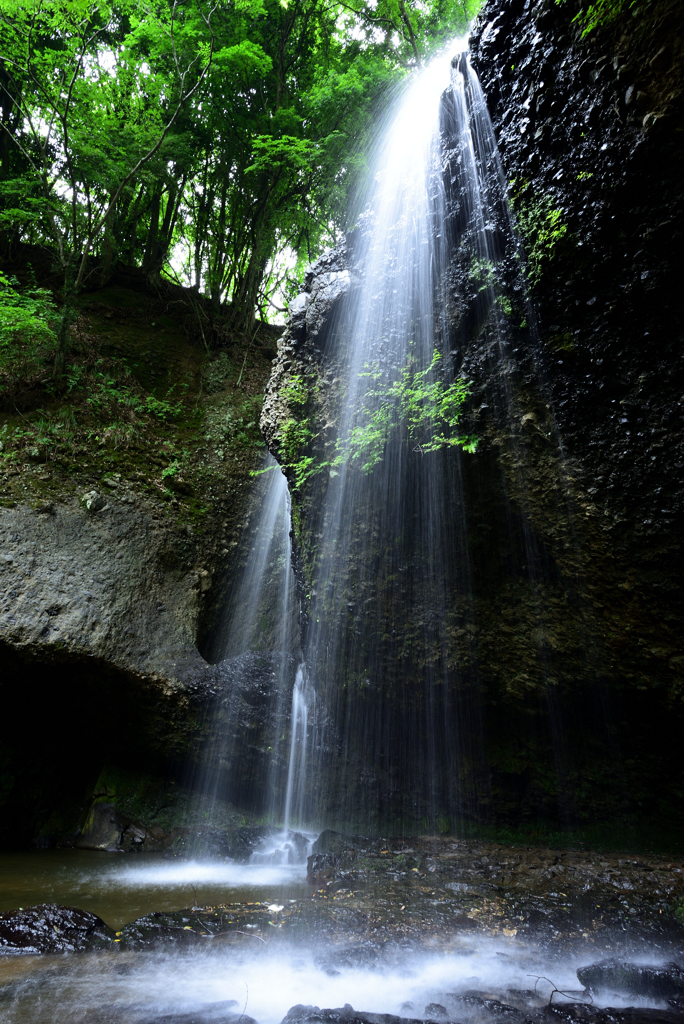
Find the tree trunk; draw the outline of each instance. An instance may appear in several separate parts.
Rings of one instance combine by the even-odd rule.
[[[159,218],[161,199],[161,193],[159,191],[153,196],[150,208],[150,219],[146,244],[142,265],[142,269],[145,274],[149,278],[153,271],[157,249],[159,230]]]

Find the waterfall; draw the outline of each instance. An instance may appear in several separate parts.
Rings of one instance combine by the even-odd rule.
[[[469,692],[473,683],[448,656],[449,636],[472,620],[466,513],[462,492],[460,451],[450,444],[429,452],[431,437],[442,428],[428,421],[412,434],[401,406],[412,398],[394,385],[409,380],[415,391],[432,380],[428,368],[440,359],[437,377],[445,390],[456,383],[455,363],[449,357],[444,271],[449,257],[440,124],[440,99],[450,80],[451,50],[414,77],[382,144],[367,228],[361,244],[362,283],[350,302],[345,346],[337,353],[343,367],[345,400],[338,425],[338,447],[352,447],[330,480],[317,526],[320,556],[305,648],[316,690],[322,692],[334,723],[320,749],[334,750],[330,764],[315,774],[327,780],[319,809],[344,822],[379,824],[385,806],[403,817],[432,820],[463,802],[465,781],[442,766],[478,762],[479,711]],[[369,422],[382,435],[374,450],[354,450],[354,439],[367,435]]]
[[[252,509],[238,543],[230,586],[206,654],[215,662],[218,677],[224,685],[210,715],[208,727],[210,735],[199,774],[193,785],[202,795],[205,816],[214,821],[224,800],[248,804],[274,822],[282,821],[286,796],[299,784],[297,772],[289,765],[286,738],[292,689],[300,685],[301,669],[294,671],[301,658],[298,619],[298,602],[292,564],[288,484],[274,459],[268,455],[256,485]],[[261,721],[256,744],[263,753],[256,767],[260,777],[242,782],[237,743],[251,716]]]
[[[553,579],[553,563],[534,531],[530,510],[526,395],[544,393],[535,368],[534,316],[526,297],[524,260],[508,204],[506,184],[484,97],[461,41],[411,77],[380,143],[366,211],[350,243],[353,286],[334,315],[334,327],[306,358],[336,384],[324,426],[328,456],[310,492],[296,495],[301,566],[306,605],[300,648],[290,632],[275,644],[296,657],[294,682],[284,670],[278,685],[267,784],[271,815],[286,825],[328,821],[349,830],[453,831],[469,821],[486,821],[493,801],[490,740],[493,733],[505,754],[510,722],[485,697],[492,678],[481,678],[482,651],[486,648],[490,577],[496,579],[504,602],[506,579],[524,579],[525,602],[518,601],[512,619],[535,645],[516,676],[504,684],[521,702],[544,707],[543,736],[531,738],[552,750],[559,789],[565,776],[564,727],[546,640],[544,589]],[[246,546],[248,556],[226,608],[224,629],[218,634],[222,656],[259,648],[264,630],[273,651],[274,621],[292,630],[294,598],[286,479],[273,470]],[[537,430],[563,463],[552,428]],[[477,435],[486,420],[489,438]]]
[[[273,824],[261,827],[262,840],[251,856],[251,862],[260,865],[303,864],[310,840],[290,827],[302,823],[307,761],[309,690],[301,652],[298,617],[299,605],[292,563],[290,504],[287,482],[274,459],[268,455],[259,474],[251,508],[238,543],[230,586],[206,652],[216,663],[219,696],[212,708],[207,726],[210,737],[194,787],[200,794],[201,813],[210,828],[220,826],[226,801],[249,807]],[[249,729],[253,718],[259,719],[259,733],[248,745],[259,757],[243,771],[244,731]]]
[[[252,516],[248,519],[240,540],[236,560],[238,572],[222,609],[221,617],[213,637],[209,654],[214,662],[242,654],[249,650],[271,650],[290,651],[295,644],[293,622],[296,617],[294,581],[291,565],[290,514],[287,482],[274,459],[268,455],[256,487]]]
[[[289,830],[292,818],[301,825],[304,809],[307,763],[307,751],[309,727],[309,698],[305,665],[301,664],[297,670],[292,696],[291,729],[290,747],[284,817],[284,830]]]
[[[304,649],[312,686],[327,714],[316,725],[309,777],[317,780],[304,799],[304,816],[336,821],[339,827],[450,831],[465,819],[486,820],[492,799],[478,645],[483,630],[477,596],[485,582],[472,572],[471,549],[479,530],[494,528],[485,520],[490,493],[500,505],[490,513],[508,534],[502,543],[510,566],[530,583],[537,632],[544,633],[543,610],[536,591],[550,576],[526,509],[527,488],[519,353],[534,349],[533,316],[527,304],[522,255],[507,202],[506,185],[485,101],[463,43],[457,43],[412,78],[378,149],[378,161],[367,211],[351,244],[357,285],[347,296],[320,358],[340,382],[334,458],[306,523],[315,551]],[[507,457],[477,454],[477,418],[471,409],[467,427],[458,419],[484,375],[478,398],[482,411],[493,406]],[[553,731],[558,718],[542,649],[537,668]],[[562,761],[561,727],[552,738],[559,769]]]

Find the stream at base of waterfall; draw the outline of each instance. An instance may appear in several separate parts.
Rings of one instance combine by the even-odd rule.
[[[343,451],[325,515],[318,606],[302,649],[292,560],[287,484],[273,460],[266,462],[258,508],[246,530],[244,557],[214,642],[212,660],[247,658],[253,651],[272,654],[271,757],[262,810],[269,823],[246,862],[61,850],[0,858],[0,1014],[3,1024],[194,1024],[207,1023],[393,1024],[394,1019],[489,1024],[502,1017],[525,1024],[554,1020],[630,1024],[684,1019],[684,971],[675,963],[682,955],[683,864],[672,860],[506,846],[444,836],[378,838],[309,828],[331,794],[362,790],[363,779],[350,779],[354,760],[321,766],[317,759],[322,743],[316,720],[321,687],[343,653],[353,668],[356,655],[323,604],[342,599],[345,585],[339,561],[354,551],[355,510],[362,508],[387,541],[394,499],[411,482],[431,501],[407,512],[421,522],[420,546],[435,544],[426,563],[428,586],[446,587],[444,574],[455,568],[442,546],[450,540],[439,517],[440,485],[423,460],[423,450],[409,473],[398,447],[389,445],[375,493],[350,472],[353,450]],[[439,257],[433,247],[432,269],[411,259],[412,285],[398,302],[367,287],[358,302],[357,335],[382,339],[376,353],[358,347],[348,354],[348,383],[355,387],[371,373],[377,399],[385,372],[401,371],[413,357],[419,375],[433,362],[432,274]],[[374,230],[369,241],[367,280],[387,276],[372,264],[431,243],[434,195],[419,217],[405,194],[426,193],[426,180],[398,182],[381,174]],[[402,102],[387,158],[397,166],[418,137],[424,159],[404,167],[404,177],[424,171],[438,129],[440,100],[451,73],[449,53],[420,74]],[[225,729],[191,782],[209,804],[233,797],[234,738],[241,706],[228,702],[219,709]],[[426,707],[423,727],[435,728],[437,756],[460,755],[451,707]],[[465,89],[477,103],[476,85],[462,57],[453,70],[452,121],[462,116]],[[366,739],[344,696],[333,710],[342,727],[339,751]],[[340,436],[359,439],[360,413],[372,416],[352,389]],[[476,231],[477,259],[491,260],[486,222]],[[458,166],[474,161],[471,136],[466,131]],[[410,317],[415,336],[407,334],[406,295],[422,298]],[[457,575],[467,596],[467,552],[461,550]],[[435,124],[414,133],[406,119],[429,122],[432,102]],[[411,221],[404,242],[397,243],[397,224]],[[492,289],[483,264],[477,266],[484,292]],[[434,799],[458,801],[460,795],[435,791]],[[385,365],[363,369],[376,356]]]

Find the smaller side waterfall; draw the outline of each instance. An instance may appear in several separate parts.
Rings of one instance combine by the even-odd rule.
[[[260,849],[251,854],[250,863],[278,865],[289,864],[304,864],[308,856],[315,834],[300,830],[305,819],[308,772],[307,758],[310,728],[313,709],[313,692],[308,681],[306,666],[302,661],[297,669],[292,695],[290,723],[290,741],[287,780],[283,818],[283,828],[281,833],[266,840]]]
[[[301,661],[296,588],[291,562],[290,513],[287,482],[274,459],[269,455],[254,489],[253,500],[231,567],[230,584],[212,637],[205,647],[205,657],[214,662],[211,704],[206,714],[206,737],[201,763],[192,783],[202,805],[200,815],[209,827],[222,828],[221,818],[237,806],[279,823],[282,819],[288,770],[288,719],[296,666]]]
[[[264,463],[263,472],[255,488],[253,510],[242,533],[234,565],[235,580],[227,595],[220,620],[207,653],[211,661],[217,662],[251,651],[294,651],[298,646],[294,576],[291,567],[290,512],[287,482],[274,459],[269,455]]]
[[[211,830],[230,829],[229,820],[235,818],[235,808],[253,812],[261,818],[248,845],[258,841],[249,863],[265,865],[304,864],[311,837],[292,831],[291,824],[300,825],[303,819],[310,708],[310,689],[300,647],[297,590],[292,566],[290,506],[287,482],[274,458],[268,456],[254,491],[252,508],[239,540],[223,609],[205,654],[214,662],[214,694],[206,723],[207,738],[202,763],[193,783],[198,796],[195,817],[202,822],[199,832],[212,836],[208,847],[219,850]],[[200,838],[199,847],[207,844]]]
[[[297,670],[292,697],[291,730],[287,785],[284,815],[284,829],[289,830],[293,818],[297,824],[302,824],[306,789],[307,755],[309,724],[309,706],[310,696],[306,671],[306,667],[302,662]]]

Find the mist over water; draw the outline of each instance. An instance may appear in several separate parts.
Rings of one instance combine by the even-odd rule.
[[[320,950],[285,946],[275,951],[254,940],[255,950],[220,947],[220,940],[211,940],[211,949],[181,953],[121,955],[103,960],[87,955],[64,963],[36,964],[35,969],[17,977],[0,998],[1,1018],[9,1024],[79,1024],[86,1021],[124,1020],[132,1024],[165,1014],[206,1013],[209,1021],[211,1004],[224,1004],[219,1011],[243,1013],[263,1024],[278,1024],[292,1006],[299,1004],[338,1008],[347,1003],[366,1012],[389,1013],[411,1018],[429,1016],[424,1009],[434,1002],[446,1008],[449,1018],[477,1024],[483,1011],[468,1002],[469,992],[516,1002],[522,992],[530,993],[540,975],[550,977],[554,986],[577,993],[576,968],[589,959],[586,953],[560,959],[533,948],[477,937],[466,942],[456,942],[449,953],[406,952],[398,949],[380,962],[349,966],[339,963],[331,970]],[[540,982],[538,1006],[547,1003],[552,984]],[[616,1007],[628,1005],[623,998],[611,993],[609,1005]],[[629,1005],[654,1005],[654,1001],[630,999]],[[642,953],[642,960],[657,960],[657,955]],[[561,1006],[566,1000],[556,995],[554,1002]]]

